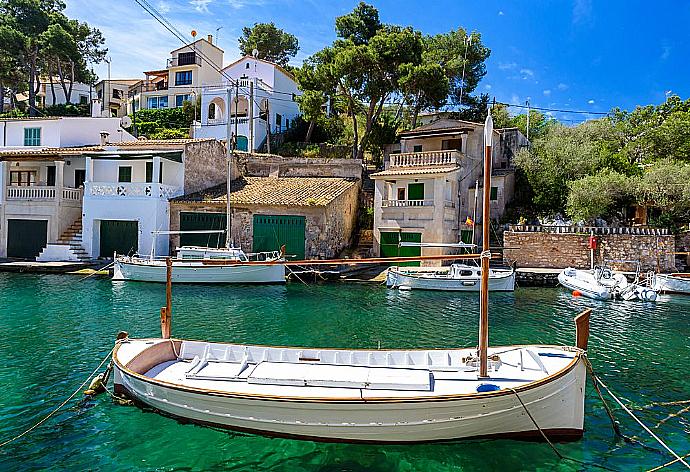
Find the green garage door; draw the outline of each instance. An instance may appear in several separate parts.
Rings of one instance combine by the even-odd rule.
[[[295,260],[301,260],[305,258],[305,216],[300,216],[254,215],[253,224],[253,252],[275,251],[279,250],[282,245],[286,245],[286,255],[291,256]]]
[[[100,225],[100,257],[112,257],[114,252],[126,255],[133,254],[138,252],[138,221],[105,220],[101,220]]]
[[[227,222],[227,215],[224,213],[180,212],[180,231],[206,230],[226,230]],[[226,233],[210,233],[206,234],[180,234],[180,246],[186,246],[219,247],[225,247],[226,241]]]
[[[393,232],[380,232],[380,253],[381,257],[412,257],[421,255],[421,247],[400,247],[398,242],[421,242],[421,233]],[[410,262],[395,264],[401,266],[420,266],[420,261]]]
[[[47,243],[47,230],[48,220],[43,220],[9,219],[7,229],[7,257],[33,259],[38,256]]]

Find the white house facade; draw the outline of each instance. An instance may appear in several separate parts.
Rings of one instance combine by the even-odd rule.
[[[237,149],[245,151],[255,151],[263,146],[269,134],[281,133],[291,127],[299,113],[298,105],[293,99],[298,93],[298,87],[293,75],[279,65],[249,56],[245,56],[223,69],[223,84],[205,85],[202,90],[201,111],[201,122],[194,124],[192,131],[195,138],[207,138],[226,139],[229,133],[236,136]],[[230,121],[228,130],[228,113]]]

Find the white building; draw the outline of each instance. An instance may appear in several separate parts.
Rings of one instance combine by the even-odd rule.
[[[374,252],[381,256],[409,256],[443,254],[446,250],[435,248],[400,247],[399,242],[446,243],[472,242],[473,225],[469,219],[477,225],[476,239],[480,236],[481,204],[474,213],[474,192],[477,181],[481,184],[483,172],[483,125],[459,120],[442,119],[400,134],[400,152],[390,154],[385,170],[371,176],[375,181],[374,216]],[[514,172],[512,168],[512,156],[528,142],[517,129],[495,130],[490,197],[492,217],[499,218],[512,198],[514,187]]]
[[[2,140],[0,149],[8,147],[29,147],[34,149],[47,148],[55,148],[92,145],[97,145],[101,143],[101,134],[105,133],[109,142],[131,141],[136,139],[120,126],[120,118],[63,117],[17,118],[0,119],[0,136]]]
[[[45,107],[68,103],[65,91],[58,76],[52,79],[52,87],[49,78],[40,78],[40,86],[36,98],[37,107]],[[69,103],[89,106],[93,97],[95,96],[95,89],[91,85],[79,82],[73,82],[71,85],[70,99]],[[67,81],[66,84],[69,92],[70,85]]]
[[[141,79],[113,79],[109,80],[105,79],[98,82],[95,86],[95,92],[97,97],[100,102],[100,112],[99,116],[106,117],[122,117],[128,114],[128,101],[130,88],[140,83]]]
[[[294,98],[298,92],[298,87],[293,75],[279,65],[249,56],[244,56],[223,69],[223,84],[208,84],[202,88],[201,123],[194,124],[193,137],[212,137],[218,139],[226,139],[228,132],[228,107],[230,118],[230,133],[236,135],[237,149],[245,151],[253,151],[261,148],[266,141],[270,125],[270,133],[280,133],[288,129],[299,114],[299,108]],[[227,105],[230,92],[231,106]]]

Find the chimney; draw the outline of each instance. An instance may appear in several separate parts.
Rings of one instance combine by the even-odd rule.
[[[100,144],[101,146],[105,146],[107,143],[107,139],[109,135],[109,133],[104,131],[101,131],[100,134]]]
[[[208,33],[207,39],[210,44],[213,44],[213,35],[209,34]]]
[[[91,117],[96,118],[100,117],[102,116],[101,105],[101,100],[97,98],[92,99],[91,113]]]

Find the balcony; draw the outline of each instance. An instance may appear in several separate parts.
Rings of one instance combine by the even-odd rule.
[[[455,165],[460,164],[462,157],[462,153],[457,150],[441,150],[437,151],[427,151],[410,153],[390,154],[390,167],[411,167],[424,166]]]
[[[82,189],[78,189],[63,187],[60,195],[58,187],[52,186],[8,186],[6,196],[8,201],[57,201],[56,196],[61,195],[61,200],[68,202],[80,202],[82,198]]]
[[[189,55],[182,53],[175,57],[167,59],[167,68],[173,67],[191,65],[196,65],[201,66],[202,64],[201,57],[193,53],[185,53]]]
[[[168,85],[167,81],[162,81],[158,82],[152,83],[147,83],[141,84],[138,88],[137,86],[138,91],[143,93],[146,92],[150,92],[163,91],[168,89]]]
[[[112,183],[108,182],[89,182],[85,184],[85,194],[89,197],[112,197],[117,199],[122,198],[157,198],[166,200],[182,194],[182,190],[180,187],[157,183],[129,182]]]
[[[429,207],[434,206],[434,200],[382,200],[382,207]]]

